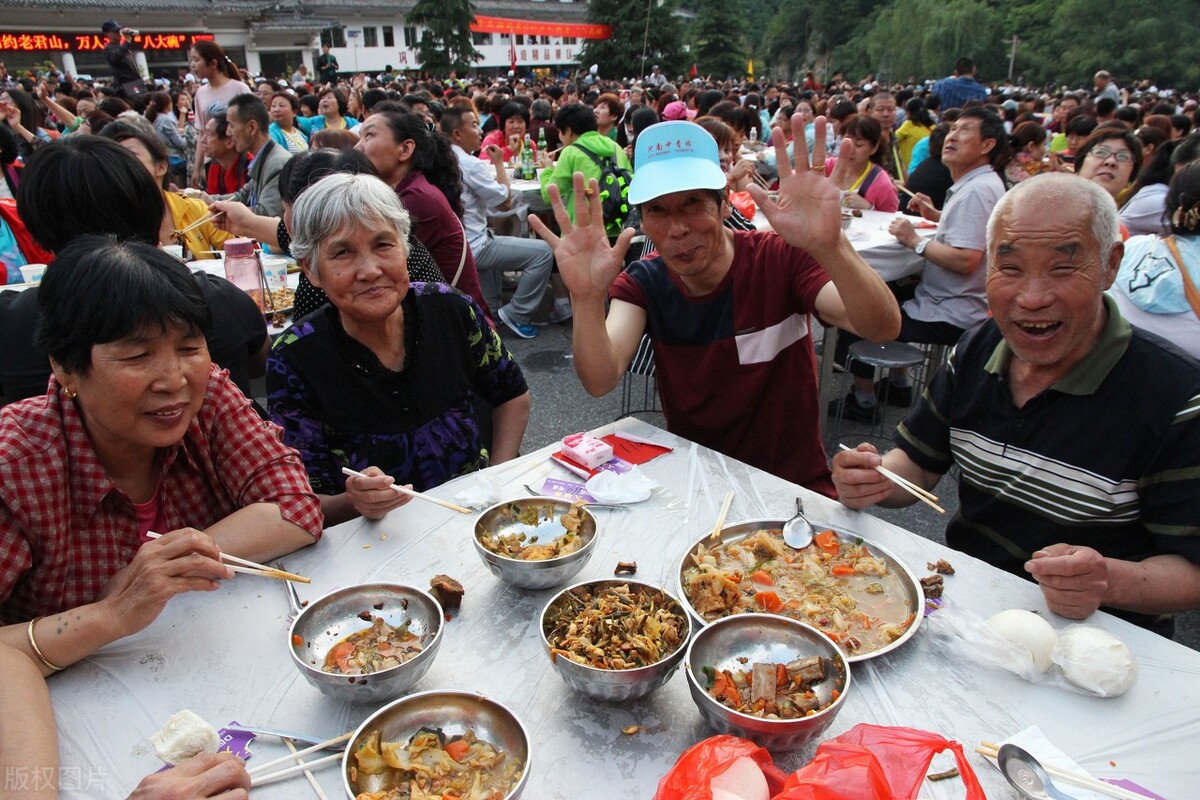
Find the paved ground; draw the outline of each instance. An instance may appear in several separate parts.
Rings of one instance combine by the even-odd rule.
[[[575,374],[571,357],[571,327],[570,323],[542,328],[538,337],[531,340],[522,340],[502,325],[501,333],[522,367],[532,392],[533,408],[523,450],[528,451],[556,441],[568,433],[590,429],[613,421],[621,416],[622,390],[618,388],[603,398],[594,398],[586,393]],[[876,511],[879,516],[909,530],[943,543],[945,520],[934,510],[918,503],[908,508]],[[1200,651],[1200,611],[1179,616],[1175,640]],[[939,484],[938,495],[944,499],[948,514],[953,514],[957,508],[954,478],[948,476]],[[862,439],[866,427],[847,422],[845,443],[852,446]],[[633,408],[640,408],[644,405],[643,381],[638,378],[632,387]],[[665,426],[661,413],[644,413],[637,416],[653,424]],[[892,408],[885,419],[893,428],[901,412]]]

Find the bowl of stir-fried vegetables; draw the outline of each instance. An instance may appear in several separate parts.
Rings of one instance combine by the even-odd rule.
[[[686,612],[676,598],[658,587],[631,580],[607,579],[579,583],[562,591],[546,605],[541,618],[542,639],[555,670],[569,687],[601,700],[615,702],[641,697],[659,688],[669,680],[683,656],[691,631],[691,623]]]
[[[544,589],[559,585],[571,579],[587,564],[593,552],[597,531],[596,519],[582,503],[573,503],[553,497],[527,497],[502,502],[482,511],[475,524],[474,544],[476,551],[491,572],[505,582],[521,588]]]
[[[309,683],[325,694],[354,702],[371,702],[394,698],[410,690],[428,671],[441,644],[444,612],[435,598],[420,589],[402,584],[372,583],[342,588],[313,601],[294,620],[290,631],[289,646],[293,661]]]
[[[714,730],[747,738],[767,748],[780,750],[800,747],[825,731],[843,706],[852,677],[843,651],[816,628],[785,617],[762,614],[742,614],[717,620],[699,631],[688,649],[685,668],[691,696],[704,719]]]
[[[694,544],[682,558],[679,570],[680,593],[687,610],[701,626],[727,616],[748,613],[777,614],[809,624],[833,639],[846,653],[851,662],[874,658],[900,647],[915,634],[920,624],[924,603],[919,583],[913,573],[888,551],[849,532],[818,528],[811,545],[796,551],[783,542],[780,520],[759,520],[726,525],[715,539],[708,535]]]
[[[443,800],[449,796],[463,800],[517,800],[525,787],[530,769],[531,750],[529,737],[521,722],[509,709],[494,700],[471,692],[427,691],[396,700],[373,714],[355,731],[342,759],[345,791],[351,800]]]

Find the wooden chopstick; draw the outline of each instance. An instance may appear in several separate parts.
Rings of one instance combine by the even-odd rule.
[[[762,177],[756,171],[750,173],[753,179],[765,190],[769,190],[770,184]]]
[[[719,537],[736,492],[731,490],[727,494],[724,500],[715,525],[711,534],[711,538],[715,539]]]
[[[177,229],[173,231],[173,234],[177,235],[186,233],[201,226],[206,223],[210,222],[225,213],[221,211],[217,211],[209,214],[203,217],[182,229]]]
[[[281,570],[244,559],[222,552],[219,557],[224,561],[237,566],[230,566],[233,571],[248,574],[253,574],[277,579],[305,583],[311,583],[311,579],[300,575]],[[148,537],[154,539],[162,538],[162,534],[151,531],[146,533]]]
[[[352,731],[319,743],[311,746],[287,756],[284,756],[268,762],[248,768],[247,772],[252,775],[261,775],[267,770],[291,762],[297,757],[304,756],[340,743],[349,739],[354,735]],[[310,766],[318,762],[307,762]],[[341,757],[340,753],[335,757]]]
[[[328,800],[327,796],[316,781],[310,769],[305,769],[304,774],[310,785],[314,790],[319,800]],[[282,741],[295,758],[298,763],[304,763],[291,739],[283,737]]]
[[[906,187],[902,185],[897,184],[897,189],[903,192],[911,197],[915,197],[917,193],[915,193]]]
[[[893,481],[897,485],[942,514],[946,513],[945,509],[936,503],[940,498],[898,474],[880,465],[875,467],[876,471]],[[855,450],[843,444],[839,444],[840,449],[853,452]]]
[[[1064,781],[1122,800],[1146,800],[1146,796],[1086,775],[1071,772],[1042,761],[1042,768],[1049,774]],[[975,752],[993,759],[998,758],[998,747],[992,743],[984,742],[980,746],[975,748]]]
[[[293,766],[268,774],[256,773],[251,776],[252,788],[271,782],[290,777],[296,774],[310,770],[315,767],[323,766],[343,759],[343,753],[336,753],[307,762],[302,762]],[[294,756],[286,756],[283,760],[291,760]]]
[[[430,495],[419,492],[394,483],[390,488],[399,493],[431,502],[446,508],[452,510],[465,514],[473,514],[472,510],[451,502],[445,501]],[[343,467],[342,473],[349,476],[367,478],[376,477],[378,476],[369,476],[351,469]]]

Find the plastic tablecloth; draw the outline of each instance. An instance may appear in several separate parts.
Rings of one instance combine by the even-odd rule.
[[[435,573],[448,573],[466,586],[463,608],[446,627],[444,643],[432,668],[414,689],[474,690],[504,703],[521,718],[533,741],[527,800],[651,798],[658,781],[685,748],[711,734],[691,701],[685,677],[678,673],[658,692],[637,701],[609,705],[574,693],[555,674],[538,638],[539,612],[557,589],[528,591],[511,588],[489,573],[471,546],[474,519],[417,499],[378,522],[358,520],[329,529],[320,543],[283,560],[288,569],[312,577],[312,585],[298,587],[304,600],[353,583],[383,580],[426,586]],[[113,644],[49,680],[59,727],[65,798],[123,797],[147,774],[161,768],[147,740],[176,711],[188,707],[218,727],[231,721],[332,737],[357,727],[375,707],[331,700],[304,681],[288,658],[288,600],[282,583],[240,575],[215,592],[180,596],[143,632]],[[1091,698],[952,659],[925,627],[898,651],[855,665],[850,698],[826,735],[835,736],[859,722],[911,726],[941,733],[971,749],[982,740],[996,741],[1033,725],[1096,777],[1127,777],[1171,800],[1193,797],[1199,776],[1193,746],[1200,733],[1200,654],[1101,612],[1089,620],[1125,640],[1139,661],[1139,678],[1130,693],[1115,699]],[[1005,608],[1026,608],[1051,617],[1035,585],[957,552],[636,420],[626,419],[597,432],[629,432],[676,448],[641,468],[661,485],[648,500],[619,512],[600,511],[596,552],[576,580],[611,577],[617,561],[638,561],[637,577],[676,592],[680,559],[712,525],[727,490],[737,492],[728,521],[789,517],[799,493],[811,519],[852,531],[890,550],[921,576],[928,561],[946,557],[958,572],[945,580],[947,598],[981,617]],[[509,498],[524,495],[522,484],[573,476],[551,462],[549,447],[487,470]],[[302,777],[253,790],[254,798],[299,798],[313,795]],[[991,798],[1016,797],[996,770],[973,756],[978,773]],[[961,798],[960,782],[925,783],[923,798]],[[335,765],[316,774],[331,799],[342,796],[340,770]],[[782,767],[795,770],[810,758],[816,743],[801,750],[775,754]],[[279,741],[260,737],[250,763],[284,754]],[[433,492],[447,500],[476,478],[468,475]],[[622,735],[628,725],[645,726],[638,735]]]

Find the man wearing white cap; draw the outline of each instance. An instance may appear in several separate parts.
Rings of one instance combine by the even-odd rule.
[[[670,431],[825,494],[834,493],[820,435],[816,361],[810,330],[810,314],[816,314],[825,326],[847,327],[876,342],[893,339],[899,331],[900,311],[883,281],[859,258],[841,230],[840,191],[824,177],[823,164],[808,165],[806,145],[796,147],[796,172],[790,170],[781,134],[774,141],[782,170],[778,202],[754,185],[750,192],[777,233],[728,230],[722,222],[729,209],[716,141],[693,122],[673,120],[648,127],[638,139],[629,200],[640,207],[643,231],[658,245],[658,257],[636,262],[622,274],[622,259],[635,231],[627,230],[609,247],[595,184],[585,196],[582,173],[575,174],[576,224],[572,224],[555,186],[550,193],[561,238],[533,217],[530,224],[552,247],[571,296],[575,315],[573,345],[575,367],[587,391],[597,397],[615,389],[645,332],[653,342],[659,390]],[[816,152],[824,153],[825,120],[818,118]],[[802,133],[805,122],[797,115],[793,129]],[[590,203],[590,218],[581,207]],[[605,299],[612,301],[606,318]]]

